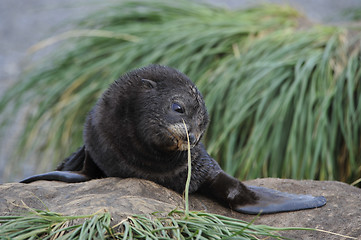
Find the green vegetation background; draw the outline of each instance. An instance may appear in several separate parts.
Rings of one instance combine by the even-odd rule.
[[[36,156],[39,173],[51,169],[82,144],[82,130],[86,115],[102,92],[122,74],[132,69],[154,63],[172,66],[187,74],[201,90],[210,114],[211,122],[204,141],[210,154],[218,161],[227,172],[241,179],[250,179],[260,177],[276,177],[300,179],[338,180],[351,183],[361,177],[361,88],[360,29],[315,25],[310,24],[292,8],[268,5],[245,10],[230,10],[184,1],[123,1],[89,16],[79,23],[78,28],[39,43],[30,50],[37,51],[49,45],[61,42],[56,51],[25,74],[19,83],[10,89],[0,101],[0,113],[7,116],[1,124],[2,133],[20,109],[27,108],[26,125],[21,136],[18,153],[8,166],[10,173],[29,156]]]

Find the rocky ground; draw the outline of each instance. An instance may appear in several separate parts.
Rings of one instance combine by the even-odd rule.
[[[0,184],[0,215],[7,215],[22,214],[29,209],[22,208],[25,204],[30,207],[38,209],[47,209],[60,213],[74,215],[91,214],[104,209],[110,212],[113,218],[112,225],[133,214],[146,214],[158,211],[168,212],[176,208],[183,208],[184,204],[181,195],[149,181],[136,179],[107,178],[82,183],[70,184],[58,182],[40,181],[29,184],[13,183]],[[264,224],[277,227],[301,227],[314,228],[339,234],[335,235],[323,232],[311,231],[292,231],[282,232],[282,235],[294,239],[361,239],[361,207],[360,203],[361,195],[361,189],[353,187],[343,183],[334,181],[315,181],[307,180],[301,181],[269,178],[267,179],[258,179],[246,182],[245,184],[266,187],[290,193],[309,194],[316,196],[323,195],[327,200],[327,204],[321,208],[284,213],[262,215],[256,219],[255,224]],[[248,221],[254,220],[255,216],[242,214],[230,210],[203,196],[197,195],[190,195],[190,205],[193,210],[202,210],[207,212],[216,213]],[[341,237],[345,235],[353,238]]]

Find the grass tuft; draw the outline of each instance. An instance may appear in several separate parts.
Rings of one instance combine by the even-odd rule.
[[[29,214],[22,216],[0,216],[0,236],[5,239],[16,239],[20,240],[27,239],[55,239],[59,240],[72,239],[162,239],[240,239],[248,240],[265,239],[271,238],[274,239],[290,239],[282,236],[285,231],[305,230],[310,231],[316,231],[341,237],[347,239],[357,239],[352,237],[330,232],[325,230],[306,228],[295,228],[291,227],[279,228],[262,225],[257,225],[240,220],[216,214],[194,211],[190,211],[187,217],[183,210],[174,210],[167,214],[155,213],[148,215],[137,215],[129,216],[118,224],[112,225],[110,212],[104,211],[99,211],[91,215],[75,216],[65,216],[54,212],[38,210],[33,210]]]

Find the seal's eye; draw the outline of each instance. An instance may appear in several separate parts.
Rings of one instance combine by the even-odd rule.
[[[173,103],[172,106],[172,110],[179,113],[184,113],[184,108],[177,103]]]

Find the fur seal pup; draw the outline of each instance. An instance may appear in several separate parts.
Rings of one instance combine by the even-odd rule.
[[[96,178],[113,177],[127,178],[132,177],[150,180],[180,193],[184,191],[187,174],[187,139],[183,119],[189,132],[192,161],[192,172],[189,193],[201,192],[237,211],[250,214],[281,212],[312,208],[323,206],[326,202],[325,197],[315,197],[308,195],[296,195],[259,187],[246,186],[236,179],[226,174],[220,167],[216,161],[209,156],[200,140],[207,127],[208,117],[206,107],[201,94],[196,87],[186,75],[172,68],[158,65],[152,65],[134,70],[124,75],[110,85],[87,116],[83,134],[84,145],[73,154],[62,162],[56,171],[29,177],[20,182],[28,183],[38,180],[54,180],[66,182],[81,182]]]

